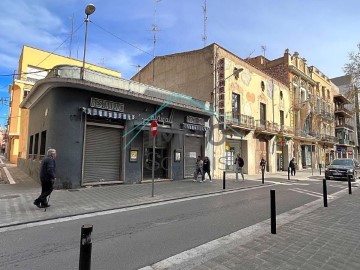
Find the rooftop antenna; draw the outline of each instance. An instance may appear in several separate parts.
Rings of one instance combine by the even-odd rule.
[[[137,72],[139,72],[141,69],[141,65],[139,64],[135,65],[131,65],[135,67],[136,67]]]
[[[263,56],[265,57],[266,47],[265,45],[262,45],[261,48],[263,52]]]
[[[71,59],[72,53],[72,46],[73,32],[74,18],[74,14],[70,17],[71,21],[71,26],[70,37],[69,52],[69,56]]]
[[[207,40],[207,2],[208,1],[204,0],[203,12],[204,16],[204,30],[202,39],[204,43],[204,47],[206,46]]]
[[[156,46],[157,38],[156,36],[158,31],[157,20],[157,3],[158,3],[162,0],[154,0],[154,24],[152,26],[153,38],[153,80],[154,82],[155,74],[155,68],[154,64],[155,54],[155,50]]]

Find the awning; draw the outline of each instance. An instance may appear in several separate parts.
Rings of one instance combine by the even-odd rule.
[[[135,116],[131,114],[128,114],[119,112],[102,110],[94,108],[87,108],[83,107],[80,109],[88,115],[116,119],[130,120],[134,120],[135,118]]]

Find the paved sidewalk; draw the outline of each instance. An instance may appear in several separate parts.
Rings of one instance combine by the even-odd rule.
[[[360,190],[354,189],[352,195],[348,195],[346,190],[340,191],[336,200],[330,202],[327,208],[322,207],[322,199],[313,202],[299,208],[277,216],[277,234],[270,234],[270,220],[264,221],[229,235],[184,252],[150,266],[145,267],[140,270],[180,269],[207,270],[215,270],[290,269],[303,269],[314,270],[318,269],[335,270],[345,269],[350,270],[360,270],[360,195]]]
[[[226,173],[226,190],[223,190],[223,179],[215,179],[211,184],[208,180],[204,183],[194,182],[190,179],[176,181],[156,182],[154,192],[155,196],[151,198],[152,184],[148,183],[129,185],[115,185],[83,188],[72,190],[55,190],[52,194],[50,200],[50,206],[45,213],[44,209],[39,209],[33,205],[34,198],[38,197],[41,189],[40,185],[15,166],[2,159],[8,171],[16,184],[0,184],[0,228],[14,225],[82,214],[97,212],[114,209],[188,197],[221,192],[237,189],[250,188],[262,185],[261,175],[246,176],[246,180],[235,182],[235,173]],[[265,185],[270,185],[276,182],[287,180],[287,172],[280,172],[278,173],[265,175]],[[298,172],[297,178],[291,180],[296,181],[296,179],[308,179],[307,177],[312,175],[310,171]]]

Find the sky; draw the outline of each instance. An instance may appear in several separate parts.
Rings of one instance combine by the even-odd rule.
[[[70,56],[82,60],[84,44],[85,22],[85,7],[91,3],[97,8],[90,18],[85,61],[119,71],[125,79],[129,79],[137,72],[138,66],[144,67],[153,57],[200,49],[207,45],[216,43],[242,58],[264,55],[270,60],[283,56],[285,49],[289,49],[292,55],[296,50],[302,58],[306,58],[309,66],[315,66],[323,73],[330,78],[344,75],[343,68],[348,61],[350,52],[357,51],[357,45],[360,41],[359,33],[360,21],[358,14],[360,7],[360,0],[197,0],[94,0],[90,1],[82,0],[0,0],[0,123],[3,127],[7,121],[9,96],[8,87],[12,82],[12,75],[17,69],[22,46],[26,45],[65,56]],[[206,20],[203,18],[206,1]],[[204,32],[207,37],[204,44]],[[154,47],[154,32],[156,40]]]

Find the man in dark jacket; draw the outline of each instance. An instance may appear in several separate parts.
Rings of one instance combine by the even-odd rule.
[[[235,160],[236,177],[236,181],[238,181],[238,174],[239,172],[242,176],[243,182],[244,180],[244,176],[243,171],[244,161],[242,157],[241,158],[240,154],[237,154],[237,156]]]
[[[289,164],[289,168],[291,172],[291,175],[294,176],[295,176],[296,170],[296,165],[295,158],[292,158]]]
[[[41,166],[40,173],[40,177],[42,189],[40,196],[34,201],[34,205],[35,205],[40,208],[45,208],[50,206],[48,203],[47,198],[51,193],[53,190],[53,186],[55,181],[56,165],[55,161],[56,155],[56,150],[54,149],[49,149],[47,153],[47,157],[42,161]]]
[[[203,169],[202,180],[205,182],[206,181],[205,177],[205,173],[207,173],[209,177],[210,182],[212,182],[211,178],[210,169],[210,161],[208,157],[206,155],[203,162]]]

